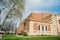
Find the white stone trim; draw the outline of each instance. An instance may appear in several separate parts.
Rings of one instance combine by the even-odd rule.
[[[31,35],[38,34],[49,34],[53,35],[51,34],[55,35],[57,34],[54,34],[54,29],[53,24],[44,23],[31,21],[29,23],[29,32]],[[38,29],[36,33],[34,33],[33,27],[34,23],[38,23],[37,28],[39,24],[40,26],[40,33]],[[43,32],[42,29],[42,25],[45,25],[43,24],[48,24],[44,26],[52,25],[51,26],[51,31],[45,31],[45,27]],[[47,28],[48,28],[48,27],[47,26]]]

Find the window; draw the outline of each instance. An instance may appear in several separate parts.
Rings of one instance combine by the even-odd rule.
[[[45,26],[45,30],[47,31],[47,26]]]
[[[60,21],[59,19],[59,23],[60,25]]]
[[[40,30],[40,25],[38,25],[38,30]]]
[[[24,22],[24,26],[26,26],[26,22]]]
[[[42,26],[42,31],[44,31],[44,26]]]
[[[26,28],[26,21],[24,24],[24,31]]]
[[[34,30],[38,30],[37,23],[34,23],[33,28]]]

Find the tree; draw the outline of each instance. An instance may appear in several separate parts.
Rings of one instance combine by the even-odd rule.
[[[2,14],[3,10],[7,11],[7,13],[4,12],[5,16],[4,14],[4,19],[2,19],[3,21],[1,25],[3,26],[5,23],[6,19],[11,18],[9,19],[13,18],[14,20],[17,19],[17,18],[21,19],[23,17],[23,13],[22,15],[24,8],[24,0],[0,0],[1,4],[1,5],[5,6],[0,8],[1,14],[0,15]],[[2,17],[3,16],[1,16],[1,17]],[[14,18],[15,18],[16,19],[14,19]]]
[[[13,17],[17,17],[21,18],[22,17],[22,13],[24,8],[23,3],[25,2],[22,0],[4,0],[2,1],[4,6],[6,7],[4,8],[3,9],[4,10],[6,8],[8,8],[9,11],[7,11],[9,12],[5,14],[7,14],[4,20],[9,16],[12,18]],[[9,6],[14,5],[11,7]],[[1,10],[2,12],[2,8]],[[4,22],[3,21],[3,23],[4,23]]]
[[[11,33],[9,32],[13,33],[14,29],[14,24],[15,24],[13,20],[9,18],[7,19],[6,20],[4,26],[2,30],[6,32],[4,33]]]

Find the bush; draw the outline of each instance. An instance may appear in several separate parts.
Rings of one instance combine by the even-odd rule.
[[[29,35],[25,32],[24,31],[22,35],[24,36],[28,36]]]
[[[22,33],[17,34],[20,35],[22,35]]]
[[[45,34],[41,34],[41,36],[48,36]]]
[[[44,36],[42,33],[41,36]]]
[[[22,32],[17,35],[20,35],[27,36],[29,35],[25,32]]]

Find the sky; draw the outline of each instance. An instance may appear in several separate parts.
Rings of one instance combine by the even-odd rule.
[[[60,0],[25,0],[25,8],[24,15],[23,19],[27,17],[28,17],[28,15],[32,12],[45,12],[56,13],[56,14],[60,13]]]
[[[31,12],[45,12],[56,13],[56,14],[60,13],[60,0],[25,0],[25,6],[24,4],[25,9],[23,13],[25,13],[23,15],[23,19],[27,18]],[[3,10],[1,15],[0,15],[2,19],[4,19],[4,15],[7,15],[4,13],[8,13],[6,12],[10,10],[6,9],[4,10]],[[2,2],[0,2],[0,9],[3,9],[4,7]],[[3,22],[3,21],[4,20],[0,21]],[[11,7],[11,6],[10,5],[10,7]],[[2,17],[2,15],[3,15],[3,16]],[[19,22],[19,21],[18,20],[18,22]]]

